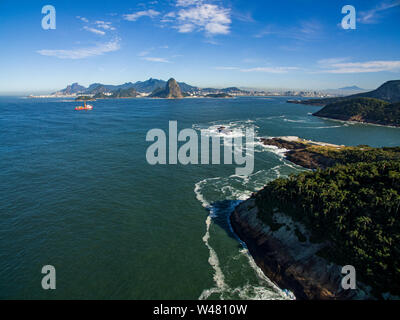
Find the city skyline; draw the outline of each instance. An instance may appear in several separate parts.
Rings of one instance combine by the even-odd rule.
[[[87,86],[92,83],[118,84],[145,80],[152,77],[166,80],[171,77],[198,87],[225,87],[234,86],[261,89],[275,88],[300,89],[332,89],[355,85],[367,89],[374,89],[386,81],[400,78],[400,73],[400,18],[400,0],[354,1],[332,1],[317,4],[307,0],[282,1],[278,3],[270,1],[215,1],[173,0],[147,2],[103,1],[99,2],[57,1],[46,3],[23,1],[17,6],[11,1],[3,1],[0,5],[0,38],[5,45],[2,49],[0,88],[0,93],[15,92],[49,92],[61,89],[74,82]],[[343,30],[341,23],[343,18],[342,7],[350,3],[356,10],[356,29]],[[47,4],[56,9],[56,29],[42,29],[42,7]]]

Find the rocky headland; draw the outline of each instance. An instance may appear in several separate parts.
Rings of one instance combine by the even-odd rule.
[[[391,188],[393,174],[388,167],[396,168],[400,162],[400,147],[388,148],[374,148],[367,146],[345,146],[307,140],[298,137],[287,136],[271,138],[261,138],[264,145],[279,149],[284,153],[286,159],[302,167],[319,171],[306,173],[286,179],[275,180],[236,207],[230,217],[232,228],[241,240],[245,242],[255,261],[269,279],[276,283],[280,288],[292,291],[297,299],[335,300],[340,299],[374,299],[380,296],[393,285],[384,277],[385,284],[376,281],[364,269],[363,259],[370,259],[364,250],[372,250],[373,255],[380,255],[376,251],[378,244],[376,239],[368,237],[362,224],[363,219],[371,219],[371,228],[392,230],[389,221],[380,221],[381,216],[374,214],[382,205],[389,206],[388,202],[379,205],[373,200],[386,194],[385,188]],[[342,289],[342,265],[334,261],[344,261],[356,264],[364,279],[368,279],[367,285],[357,278],[357,289],[346,290]],[[342,252],[343,244],[356,234],[366,238],[355,247],[347,245],[346,253]],[[342,222],[328,225],[323,216],[313,213],[332,209],[331,220],[337,218]],[[360,203],[354,200],[363,197],[364,188],[369,188],[372,195],[362,207],[363,211],[356,206]],[[387,263],[392,263],[389,255],[385,263],[378,258],[372,260],[371,267],[377,270]],[[361,189],[355,188],[366,175],[372,180]],[[359,219],[357,223],[349,227],[346,219]],[[353,230],[342,233],[344,225]],[[399,237],[395,232],[388,237]],[[383,188],[381,181],[388,180]],[[398,290],[397,286],[392,286],[394,291]],[[394,212],[397,204],[393,202]],[[374,283],[374,289],[368,284]],[[384,250],[392,250],[389,246]],[[371,214],[366,212],[371,209]]]

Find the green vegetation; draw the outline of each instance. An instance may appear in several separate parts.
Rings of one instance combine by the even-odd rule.
[[[400,147],[394,147],[372,148],[374,147],[359,145],[361,146],[354,147],[350,146],[337,148],[328,146],[307,146],[306,150],[309,152],[314,153],[333,160],[332,164],[345,164],[361,162],[374,162],[386,160],[396,160],[400,161]]]
[[[310,231],[310,240],[316,242],[324,242],[328,245],[318,253],[327,259],[340,265],[352,265],[356,267],[358,280],[370,285],[376,293],[389,292],[396,295],[400,293],[400,160],[380,160],[386,156],[399,159],[400,148],[373,149],[366,146],[347,150],[343,154],[337,152],[336,156],[341,162],[347,160],[354,163],[340,164],[328,169],[302,173],[285,179],[281,178],[271,182],[254,196],[260,210],[259,217],[268,224],[274,221],[273,216],[276,211],[284,212],[303,224]],[[296,234],[300,241],[304,241],[304,237],[297,230]],[[358,159],[369,162],[357,162]],[[328,149],[328,153],[334,152]]]
[[[400,126],[400,103],[395,103],[391,104],[382,100],[371,98],[354,98],[332,103],[327,105],[322,109],[314,114],[315,116],[332,118],[336,119],[357,121],[374,123],[378,124],[387,125]]]
[[[104,99],[123,98],[133,98],[137,96],[138,95],[137,91],[133,88],[128,88],[130,89],[119,89],[113,92],[112,95],[106,95],[103,93],[97,93],[94,97],[94,98],[99,99]]]
[[[213,98],[231,98],[232,96],[232,95],[225,93],[219,93],[215,94],[208,94],[204,97]]]
[[[80,96],[76,98],[75,101],[91,101],[95,100],[95,99],[89,96]]]
[[[302,101],[296,100],[289,100],[288,103],[295,103],[311,105],[325,105],[338,102],[356,98],[373,98],[385,101],[391,103],[396,103],[400,102],[400,80],[392,80],[384,83],[380,87],[375,90],[369,92],[365,92],[344,97],[328,98],[318,99],[300,100]]]

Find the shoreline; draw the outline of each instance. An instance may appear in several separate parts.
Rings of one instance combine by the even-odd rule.
[[[311,244],[308,239],[305,243],[298,240],[293,230],[293,226],[298,227],[288,216],[281,215],[286,221],[286,226],[274,231],[257,217],[258,210],[254,196],[239,204],[229,216],[230,223],[235,234],[245,245],[257,265],[270,280],[279,287],[281,291],[290,290],[297,300],[347,300],[371,298],[368,293],[369,288],[359,282],[357,290],[345,290],[341,288],[341,266],[328,262],[316,253],[327,244]]]
[[[264,138],[260,138],[261,143],[267,146],[274,146],[285,151],[283,153],[286,159],[291,162],[304,168],[311,169],[317,169],[321,168],[324,169],[335,164],[334,160],[322,154],[315,151],[314,149],[318,150],[318,148],[324,149],[328,148],[334,150],[340,150],[347,147],[343,145],[338,145],[327,143],[302,139],[296,136],[288,137],[282,136],[284,137]]]
[[[380,124],[372,122],[368,122],[352,120],[344,120],[335,118],[331,118],[327,117],[318,116],[312,115],[321,119],[327,120],[344,123],[351,124],[359,124],[376,126],[381,127],[393,128],[397,129],[400,128],[400,126],[396,126],[390,125]]]
[[[251,197],[238,205],[231,213],[229,218],[234,232],[246,245],[251,256],[267,277],[281,288],[289,289],[298,300],[342,300],[377,299],[372,293],[372,288],[357,280],[357,290],[345,290],[340,286],[343,276],[341,272],[342,267],[321,256],[320,253],[330,248],[329,242],[318,242],[312,241],[311,232],[302,224],[275,207],[271,208],[273,212],[272,219],[264,221],[259,215],[262,211],[257,202],[263,195],[256,191]],[[260,138],[261,143],[283,150],[284,157],[289,161],[304,168],[313,169],[325,169],[341,163],[339,155],[343,152],[357,150],[361,152],[365,151],[367,147],[353,147],[303,139],[296,136],[282,136],[284,137]]]

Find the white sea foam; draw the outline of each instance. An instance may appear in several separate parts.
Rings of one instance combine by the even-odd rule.
[[[300,123],[304,123],[308,121],[304,120],[296,120],[290,119],[284,118],[286,119],[282,119],[286,122]]]
[[[260,170],[248,176],[233,175],[226,177],[209,178],[200,181],[195,184],[194,190],[196,197],[200,202],[209,212],[205,222],[206,230],[202,240],[209,251],[209,257],[208,261],[213,271],[214,287],[205,289],[200,295],[198,299],[207,299],[216,294],[221,299],[288,299],[288,295],[267,278],[262,271],[256,264],[254,260],[249,253],[244,243],[242,243],[243,248],[239,250],[239,256],[245,256],[247,261],[247,265],[253,270],[257,280],[257,284],[251,284],[247,282],[241,286],[230,287],[222,268],[220,260],[216,251],[210,244],[211,232],[213,219],[218,218],[218,214],[226,214],[228,219],[230,213],[239,202],[248,199],[252,193],[259,190],[264,187],[266,183],[282,176],[286,176],[295,170],[300,169],[284,160],[285,153],[289,150],[271,146],[265,145],[257,138],[254,144],[254,150],[259,153],[266,152],[277,154],[280,164],[266,170]],[[197,130],[201,130],[207,135],[225,137],[243,136],[247,127],[255,125],[253,120],[240,121],[213,122],[201,125],[202,124],[193,125],[193,129]],[[219,210],[212,205],[215,201],[232,200],[231,204],[231,208]],[[270,162],[260,157],[256,161],[263,161],[270,165]],[[286,116],[276,116],[268,118],[283,118]],[[234,234],[229,221],[227,221],[233,235]],[[225,127],[221,131],[220,127]]]
[[[262,271],[256,264],[254,260],[249,253],[245,244],[238,239],[241,243],[243,248],[239,250],[239,254],[246,257],[248,264],[258,279],[258,284],[251,284],[247,283],[242,286],[234,287],[230,287],[222,270],[217,253],[210,243],[211,236],[210,231],[213,219],[218,217],[218,210],[211,204],[215,201],[224,200],[233,200],[230,208],[222,210],[224,215],[231,212],[237,204],[250,196],[252,192],[256,191],[262,188],[267,182],[287,174],[282,174],[281,171],[288,167],[290,171],[297,168],[289,168],[285,162],[281,164],[267,170],[260,170],[247,177],[235,175],[227,177],[210,178],[202,180],[195,184],[194,190],[196,197],[201,203],[203,207],[209,209],[209,214],[205,220],[206,231],[202,239],[209,251],[209,257],[208,261],[213,271],[214,287],[205,289],[200,295],[198,299],[207,299],[216,293],[220,299],[289,299],[288,295],[267,278]],[[233,235],[234,234],[229,221],[227,222]]]

